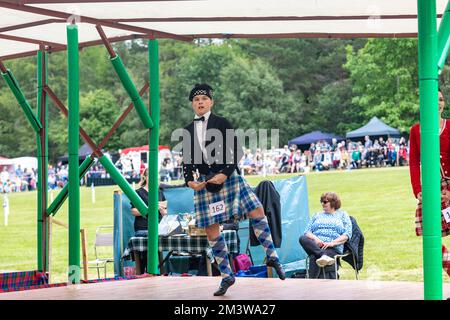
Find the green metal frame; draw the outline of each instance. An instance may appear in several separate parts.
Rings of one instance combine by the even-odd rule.
[[[47,186],[48,176],[48,103],[46,93],[42,88],[47,84],[48,78],[48,54],[42,50],[37,53],[37,100],[38,118],[42,126],[36,134],[37,146],[38,172],[37,195],[37,216],[38,220],[37,227],[38,270],[44,271],[48,270],[49,241],[47,214],[48,188]]]
[[[79,123],[79,62],[78,39],[78,30],[77,25],[67,25],[67,36],[68,42],[67,46],[68,56],[68,104],[69,108],[68,121],[69,128],[68,133],[69,181],[69,185],[68,190],[69,194],[68,205],[69,209],[68,213],[69,223],[69,281],[73,283],[79,283],[81,274],[80,269],[80,202],[79,169],[79,132],[80,128]]]
[[[69,184],[66,184],[48,208],[47,213],[48,217],[50,215],[54,216],[58,211],[68,196]],[[79,179],[77,180],[81,180],[82,178],[88,171],[95,162],[93,157],[87,157],[80,166],[79,169]]]
[[[438,101],[438,62],[437,57],[438,50],[436,4],[436,0],[418,0],[419,81],[420,111],[421,157],[422,169],[421,173],[422,185],[423,238],[424,294],[426,300],[442,299],[442,258],[441,247],[442,243],[441,234],[440,169],[439,154],[440,156],[439,137]]]
[[[448,54],[450,43],[450,2],[448,2],[438,32],[436,18],[436,0],[418,0],[419,78],[421,142],[423,226],[424,299],[442,299],[442,288],[440,214],[439,132],[437,99],[438,75],[443,68]],[[94,162],[94,155],[86,159],[79,168],[78,163],[78,151],[80,130],[79,121],[79,85],[78,34],[76,25],[69,25],[67,29],[69,108],[69,184],[58,195],[54,202],[46,209],[47,202],[46,171],[48,160],[48,138],[47,134],[48,120],[48,105],[44,88],[47,78],[47,53],[38,52],[38,117],[34,114],[11,71],[2,67],[1,74],[10,88],[37,136],[39,168],[38,207],[38,270],[47,270],[48,256],[46,216],[55,214],[66,198],[69,198],[69,268],[76,267],[74,275],[69,269],[69,278],[74,283],[80,282],[80,233],[79,181]],[[152,129],[149,133],[149,204],[148,208],[107,157],[97,153],[99,160],[125,193],[135,204],[140,213],[148,216],[149,239],[148,244],[148,273],[158,274],[158,236],[156,231],[158,227],[158,155],[160,104],[158,53],[158,40],[150,39],[148,45],[150,82],[152,86],[150,92],[151,113],[147,114],[145,106],[129,76],[120,58],[116,55],[111,56],[111,61],[125,89],[131,98],[140,118],[147,129]]]
[[[153,121],[149,115],[144,103],[135,86],[127,72],[125,67],[119,55],[114,56],[116,57],[109,58],[118,76],[121,81],[124,88],[129,95],[135,106],[137,112],[145,128],[150,129],[153,127]]]
[[[23,93],[18,83],[13,74],[9,69],[6,73],[1,73],[6,82],[10,88],[10,89],[16,98],[24,113],[35,132],[38,133],[41,128],[42,130],[42,125],[34,113]]]
[[[159,63],[158,40],[148,40],[149,64],[149,74],[151,87],[150,90],[150,97],[151,115],[153,120],[154,126],[150,132],[149,141],[148,178],[149,184],[149,193],[148,200],[149,204],[148,211],[148,239],[147,262],[147,267],[148,273],[157,274],[158,272],[158,185],[158,156],[159,134],[160,112],[160,97],[159,74]]]
[[[439,74],[443,69],[444,65],[447,58],[450,45],[450,1],[448,1],[445,11],[443,14],[439,28],[438,35],[438,62]]]

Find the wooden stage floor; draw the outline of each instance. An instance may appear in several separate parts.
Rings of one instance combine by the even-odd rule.
[[[105,300],[208,300],[216,299],[225,300],[423,300],[423,283],[417,282],[387,281],[302,279],[287,279],[283,281],[276,278],[238,278],[235,285],[229,289],[226,295],[222,297],[215,297],[211,294],[217,289],[220,279],[219,277],[151,277],[139,279],[122,281],[115,281],[91,284],[85,284],[7,293],[0,293],[0,300],[20,299],[25,300],[82,300],[86,299]],[[446,299],[450,297],[450,284],[444,283],[443,298]]]

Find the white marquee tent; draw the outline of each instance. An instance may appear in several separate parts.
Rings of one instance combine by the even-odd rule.
[[[356,1],[342,0],[226,0],[207,0],[189,1],[183,0],[149,1],[85,0],[78,1],[64,0],[0,0],[0,59],[4,60],[21,56],[34,55],[41,45],[52,51],[66,50],[66,24],[74,21],[78,23],[80,47],[101,43],[95,24],[101,24],[107,37],[112,41],[137,38],[173,38],[189,41],[195,38],[243,38],[247,37],[282,38],[294,37],[303,38],[337,37],[341,38],[370,37],[417,37],[417,0],[360,0]],[[447,0],[437,0],[437,12],[440,19],[445,9]]]

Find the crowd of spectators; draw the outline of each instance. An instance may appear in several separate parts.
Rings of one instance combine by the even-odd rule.
[[[291,146],[285,145],[283,149],[276,152],[274,150],[262,153],[258,148],[254,154],[247,149],[239,165],[241,171],[245,174],[260,174],[299,173],[306,173],[312,171],[322,171],[335,169],[346,170],[375,167],[398,166],[403,166],[408,165],[408,143],[403,137],[394,141],[392,138],[388,138],[386,142],[382,137],[372,140],[367,135],[363,141],[356,142],[348,140],[338,142],[334,139],[329,143],[324,140],[319,140],[303,150],[294,145]]]
[[[0,174],[0,193],[17,192],[32,191],[37,189],[37,170],[34,168],[23,168],[18,164],[14,171],[5,166]],[[59,187],[62,188],[68,182],[68,172],[67,165],[63,165],[60,163],[54,167],[51,165],[48,166],[48,188],[50,191]]]
[[[37,173],[35,169],[22,168],[19,164],[15,170],[9,170],[5,165],[0,174],[0,193],[14,192],[18,192],[36,189],[36,177]]]
[[[285,145],[283,149],[273,149],[264,152],[257,148],[254,153],[249,149],[245,150],[244,155],[239,164],[240,171],[245,175],[253,174],[264,175],[284,173],[307,173],[313,171],[338,170],[350,170],[364,168],[408,165],[409,148],[408,143],[403,137],[395,140],[389,137],[386,141],[381,137],[372,140],[369,136],[365,136],[364,142],[347,140],[338,142],[334,138],[331,143],[322,140],[313,143],[306,149],[299,148],[295,145]],[[19,192],[36,190],[37,184],[37,173],[35,169],[23,168],[19,165],[15,170],[9,170],[5,166],[0,173],[0,193],[9,192]],[[140,152],[131,152],[126,154],[120,154],[115,163],[116,167],[125,178],[138,181],[142,173],[147,166]],[[159,171],[160,181],[165,182],[182,179],[182,155],[168,150],[162,157]],[[68,182],[68,165],[60,162],[55,166],[49,165],[48,170],[48,189],[62,188]],[[97,162],[90,169],[81,183],[85,183],[86,178],[109,179],[110,175],[101,164]],[[111,158],[109,153],[104,153]]]

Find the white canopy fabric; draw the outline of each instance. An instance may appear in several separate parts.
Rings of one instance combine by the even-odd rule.
[[[148,1],[88,0],[77,1],[67,0],[0,0],[0,60],[35,54],[41,44],[51,51],[64,50],[66,43],[66,24],[73,22],[79,23],[79,40],[82,47],[101,43],[99,34],[95,28],[96,23],[102,25],[106,35],[111,41],[115,41],[139,37],[146,38],[173,38],[190,41],[195,38],[253,38],[334,37],[338,38],[375,37],[415,37],[417,33],[417,0],[411,0],[225,0],[200,0],[196,1],[176,0]],[[448,0],[436,0],[438,17],[444,12]]]

